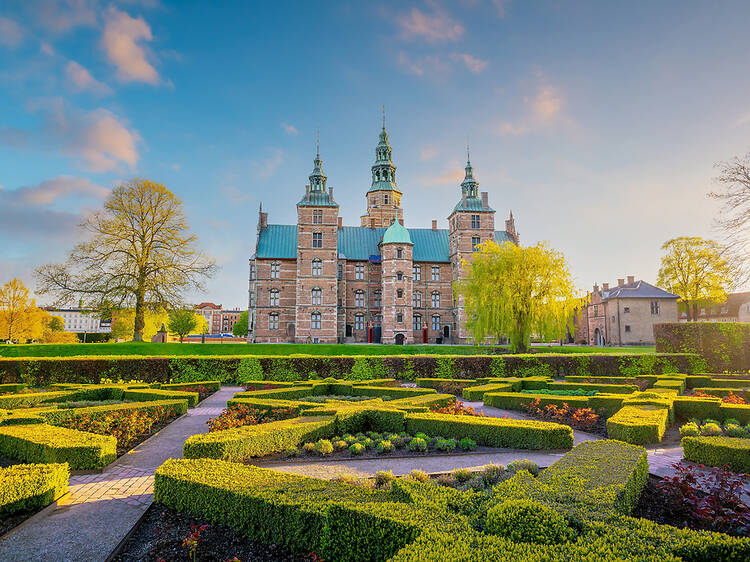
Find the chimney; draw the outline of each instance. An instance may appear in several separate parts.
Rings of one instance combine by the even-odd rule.
[[[599,287],[597,283],[596,282],[593,286],[593,291],[594,293],[598,293],[599,291]]]
[[[627,283],[629,284],[633,284],[635,281],[635,277],[631,275],[629,276],[627,276]]]
[[[481,196],[482,206],[483,209],[488,209],[488,192],[481,192]]]
[[[268,213],[266,212],[262,212],[262,210],[259,214],[259,228],[265,228],[267,225],[267,221]]]
[[[609,289],[609,283],[603,283],[602,286],[602,290],[604,291],[608,291]]]
[[[343,224],[343,218],[339,216],[338,219],[338,228],[342,228]]]
[[[374,218],[370,218],[370,228],[373,229],[375,228],[375,220]]]
[[[402,218],[401,218],[399,219],[398,220],[399,224],[402,226],[404,226],[404,223]]]
[[[333,187],[329,186],[328,189],[329,197],[332,202],[334,200],[333,195]]]
[[[620,277],[617,281],[618,283],[618,287],[620,287],[624,286],[625,282],[625,280],[621,278]]]
[[[437,220],[432,220],[432,230],[437,230]]]

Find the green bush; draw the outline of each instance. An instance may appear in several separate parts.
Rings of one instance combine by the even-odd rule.
[[[245,358],[240,361],[235,372],[234,381],[241,384],[252,381],[260,381],[264,380],[264,373],[260,361],[256,358],[253,357],[249,358]]]
[[[719,417],[720,413],[721,402],[721,398],[711,398],[689,397],[677,396],[673,402],[673,407],[676,418],[685,420],[693,418],[703,419],[715,417]]]
[[[700,429],[700,434],[703,436],[721,436],[723,433],[721,426],[716,423],[705,423]]]
[[[614,384],[575,383],[573,382],[554,382],[548,384],[547,388],[554,390],[579,390],[594,391],[612,394],[631,394],[639,390],[638,385]]]
[[[488,532],[507,538],[514,542],[542,544],[556,544],[569,541],[575,536],[573,529],[568,525],[566,520],[560,513],[545,505],[529,500],[512,500],[496,505],[488,511],[485,524]]]
[[[64,391],[43,392],[20,394],[7,394],[0,396],[0,408],[5,409],[11,409],[29,407],[40,404],[59,402],[76,399],[76,391],[66,390]]]
[[[669,409],[660,406],[646,405],[624,407],[607,420],[607,434],[610,438],[638,445],[660,442],[667,428]]]
[[[507,470],[511,472],[516,472],[520,470],[525,470],[529,471],[532,475],[536,476],[539,474],[540,470],[539,466],[533,461],[526,459],[517,459],[510,462],[507,466]]]
[[[44,424],[0,426],[0,454],[10,458],[30,463],[68,463],[72,470],[81,470],[102,468],[115,460],[117,440],[111,436],[105,436]]]
[[[198,381],[190,383],[180,383],[160,384],[160,390],[167,390],[186,389],[187,392],[198,392],[198,387],[200,386],[205,387],[208,391],[213,392],[220,390],[221,386],[221,381]]]
[[[436,442],[435,447],[437,450],[447,452],[453,451],[456,447],[456,441],[452,439],[441,439]]]
[[[750,438],[718,437],[683,437],[682,444],[684,457],[688,460],[706,465],[719,467],[727,465],[734,471],[750,474]]]
[[[654,335],[657,352],[670,352],[675,351],[693,353],[703,358],[705,366],[704,371],[709,370],[713,372],[746,372],[750,369],[750,324],[745,323],[702,322],[690,322],[686,323],[662,323],[654,326]]]
[[[0,517],[23,511],[33,511],[45,507],[66,493],[68,489],[69,467],[66,463],[51,463],[47,464],[19,464],[4,468],[0,468]]]
[[[134,390],[125,390],[122,395],[124,400],[136,401],[138,402],[154,400],[185,400],[190,408],[198,404],[199,396],[197,392],[184,392],[172,390],[144,389],[136,389]]]
[[[22,383],[13,383],[11,384],[0,384],[0,395],[9,394],[13,394],[21,392],[25,387],[26,385]]]
[[[386,394],[393,398],[413,398],[421,396],[437,394],[437,390],[430,388],[413,388],[391,387],[386,388],[374,386],[354,386],[352,390],[354,396],[368,396],[379,397]]]
[[[691,422],[683,425],[679,428],[679,432],[682,437],[691,436],[696,436],[700,435],[700,427],[695,423]]]
[[[458,439],[469,437],[481,445],[508,448],[539,449],[567,449],[573,446],[573,433],[570,427],[554,423],[531,420],[517,420],[486,417],[458,416],[447,414],[425,414],[411,413],[406,416],[406,431],[413,434],[421,431],[429,434]]]
[[[409,443],[407,447],[409,451],[416,452],[426,452],[428,448],[428,444],[426,440],[420,437],[414,437]]]
[[[334,449],[333,445],[330,440],[324,439],[320,439],[315,443],[314,450],[320,454],[324,456],[333,453]]]
[[[356,442],[349,447],[349,449],[352,455],[363,455],[366,450],[366,448],[362,443]]]
[[[483,400],[484,394],[490,392],[509,392],[513,389],[511,384],[489,383],[491,384],[485,384],[464,388],[462,392],[463,398],[468,401],[479,401]]]
[[[379,453],[391,453],[396,449],[390,440],[386,439],[379,442],[376,446],[376,451]]]

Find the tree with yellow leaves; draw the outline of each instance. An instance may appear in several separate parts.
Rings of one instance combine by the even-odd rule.
[[[457,284],[457,291],[463,298],[467,317],[466,328],[478,344],[488,338],[495,341],[502,336],[508,337],[512,351],[523,353],[529,350],[532,333],[544,339],[561,339],[571,324],[575,308],[579,303],[571,276],[563,254],[541,243],[531,247],[521,247],[509,242],[499,245],[493,241],[487,241],[479,246],[470,263],[463,262],[462,267],[468,275]]]
[[[42,339],[50,317],[47,312],[37,307],[34,299],[29,298],[29,291],[19,279],[15,278],[0,287],[0,337],[4,339],[21,341]]]
[[[132,308],[119,310],[113,313],[113,319],[111,333],[112,337],[119,340],[128,339],[132,338],[135,315],[135,310]],[[148,309],[144,313],[144,322],[142,332],[143,341],[151,341],[151,339],[159,330],[164,323],[165,327],[169,319],[168,313],[163,309],[152,310]]]
[[[75,246],[65,264],[50,264],[37,269],[38,293],[55,295],[60,303],[73,301],[82,295],[99,310],[110,309],[132,308],[134,312],[130,335],[134,341],[144,341],[148,310],[154,311],[181,307],[184,293],[192,289],[202,290],[204,280],[212,275],[216,265],[197,249],[197,237],[190,233],[181,200],[163,185],[145,179],[137,178],[114,188],[103,209],[90,215],[81,226],[90,235],[89,239]]]
[[[679,302],[684,303],[686,308],[688,321],[698,321],[698,306],[727,301],[727,290],[737,282],[737,271],[728,258],[725,248],[716,242],[698,237],[679,237],[666,241],[661,248],[666,253],[661,259],[661,265],[658,275],[658,284],[681,297]]]

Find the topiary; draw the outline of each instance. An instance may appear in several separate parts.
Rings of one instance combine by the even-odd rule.
[[[537,476],[540,470],[538,465],[533,461],[526,459],[517,459],[510,462],[507,466],[507,470],[514,473],[520,470],[526,470],[532,474],[532,475]]]
[[[427,441],[421,438],[415,437],[409,442],[408,449],[414,452],[426,452],[428,447],[427,445]]]
[[[477,443],[472,439],[467,437],[460,440],[459,444],[462,449],[466,451],[471,451],[477,448]]]
[[[508,539],[515,542],[542,544],[556,544],[566,542],[574,538],[575,533],[568,524],[564,516],[552,508],[534,501],[525,499],[505,501],[489,509],[486,516],[485,525],[488,532]]]
[[[315,443],[315,450],[319,453],[324,456],[333,453],[334,448],[332,442],[325,439],[321,439]]]
[[[364,454],[365,450],[365,446],[360,443],[356,442],[357,443],[353,443],[349,448],[349,452],[350,451],[352,455],[360,455]]]

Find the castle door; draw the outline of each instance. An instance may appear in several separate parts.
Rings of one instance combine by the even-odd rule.
[[[405,337],[403,334],[399,333],[395,335],[395,344],[398,345],[403,345],[404,343]]]
[[[600,346],[603,344],[601,332],[600,332],[599,328],[596,328],[595,333],[595,344],[596,346]]]
[[[445,325],[443,329],[443,340],[446,344],[448,341],[449,336],[450,338],[450,327],[449,325]]]
[[[291,323],[289,323],[286,330],[288,342],[290,343],[294,343],[295,339],[295,324]]]
[[[377,325],[373,327],[373,343],[377,344],[381,343],[382,331],[381,325]]]

